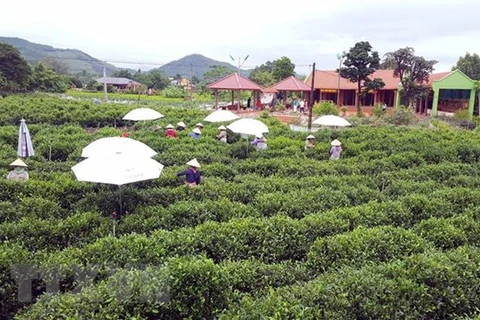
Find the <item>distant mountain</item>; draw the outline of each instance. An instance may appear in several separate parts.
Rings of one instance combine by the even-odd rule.
[[[168,76],[173,77],[179,74],[185,77],[190,78],[191,75],[202,79],[205,72],[209,71],[210,67],[216,65],[220,66],[224,66],[232,70],[232,72],[237,71],[237,67],[233,66],[232,64],[215,60],[204,56],[199,54],[192,54],[182,58],[178,60],[172,61],[166,64],[159,68],[162,71]],[[241,75],[247,76],[250,74],[250,70],[241,70]]]
[[[56,59],[68,67],[68,72],[73,74],[81,72],[84,70],[89,73],[93,73],[102,76],[103,72],[104,63],[101,61],[79,50],[73,49],[58,49],[51,46],[33,43],[23,39],[11,37],[0,37],[0,41],[9,44],[18,49],[23,57],[29,62],[33,63],[48,58]],[[110,64],[106,64],[106,69],[108,75],[119,69]]]

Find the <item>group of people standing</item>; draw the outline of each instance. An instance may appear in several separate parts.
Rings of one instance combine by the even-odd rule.
[[[330,160],[338,160],[340,157],[342,150],[341,143],[339,140],[335,139],[331,142],[330,156]],[[313,149],[315,146],[315,138],[314,136],[310,134],[310,135],[306,137],[305,146],[305,150]]]

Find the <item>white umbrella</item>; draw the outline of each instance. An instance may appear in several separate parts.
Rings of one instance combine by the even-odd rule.
[[[139,121],[144,120],[155,120],[164,117],[162,114],[152,109],[148,108],[137,108],[127,113],[122,119],[125,120]]]
[[[234,122],[227,126],[227,128],[236,133],[248,135],[254,135],[260,133],[268,133],[269,131],[267,126],[262,122],[258,120],[254,119],[247,118],[243,118]]]
[[[84,160],[72,167],[72,169],[78,181],[111,184],[119,186],[120,217],[122,214],[122,195],[120,187],[125,184],[159,178],[164,166],[156,161],[150,158],[127,155],[119,154],[111,154],[109,155],[95,156]],[[113,226],[113,233],[115,236],[115,220]]]
[[[341,117],[333,115],[323,115],[311,123],[321,125],[327,126],[338,127],[352,126],[351,125],[348,121]]]
[[[26,158],[32,156],[34,156],[34,150],[32,144],[31,137],[28,128],[26,124],[25,119],[21,119],[21,121],[19,129],[19,135],[17,153],[19,157]]]
[[[145,144],[139,141],[130,138],[124,137],[105,137],[97,140],[91,143],[83,149],[81,156],[86,157],[117,154],[132,155],[139,157],[143,157],[150,158],[158,153]]]
[[[72,169],[78,181],[82,181],[99,183],[112,184],[119,186],[130,183],[158,178],[163,169],[163,165],[150,158],[119,154],[113,154],[109,155],[96,156],[86,159],[72,167]]]
[[[239,116],[232,112],[227,110],[216,110],[207,116],[204,120],[204,121],[211,122],[226,122],[234,120],[239,119]]]

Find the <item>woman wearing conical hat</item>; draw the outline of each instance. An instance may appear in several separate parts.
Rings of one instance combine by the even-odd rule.
[[[315,147],[314,142],[315,137],[312,135],[310,135],[306,137],[305,146],[305,150],[311,149]]]
[[[190,134],[188,135],[194,139],[199,139],[201,135],[201,130],[197,128],[194,128]]]
[[[218,140],[224,143],[227,143],[227,134],[226,127],[222,125],[217,129],[221,131],[219,133],[216,137]]]
[[[177,136],[177,134],[173,126],[174,125],[169,124],[166,126],[165,137],[170,138],[176,138]]]
[[[177,123],[177,129],[176,129],[177,131],[181,131],[185,130],[186,126],[184,122],[182,121],[181,121]]]
[[[189,167],[188,169],[177,174],[177,177],[182,176],[186,176],[186,184],[190,187],[194,187],[200,184],[201,180],[201,173],[197,170],[200,168],[200,164],[198,163],[197,159],[194,159],[186,163]]]
[[[18,159],[13,162],[9,165],[14,168],[12,169],[7,176],[7,180],[18,181],[28,181],[29,177],[29,175],[27,171],[26,172],[27,165],[20,159]]]
[[[342,151],[341,142],[338,140],[336,139],[331,142],[332,147],[330,151],[330,159],[333,160],[338,160]]]

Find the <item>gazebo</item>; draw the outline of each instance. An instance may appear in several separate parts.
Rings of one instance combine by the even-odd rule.
[[[208,85],[207,88],[212,89],[215,95],[215,109],[219,108],[218,107],[218,90],[232,90],[232,105],[234,105],[234,92],[238,90],[238,109],[240,109],[240,91],[254,91],[259,94],[263,89],[262,87],[251,80],[237,73],[234,73],[229,75],[224,78],[214,82]]]
[[[290,92],[302,92],[305,94],[311,91],[311,88],[306,84],[302,82],[293,76],[290,76],[278,82],[267,89],[267,90],[271,90],[277,92],[281,91]],[[309,106],[310,104],[310,97],[308,96]]]

